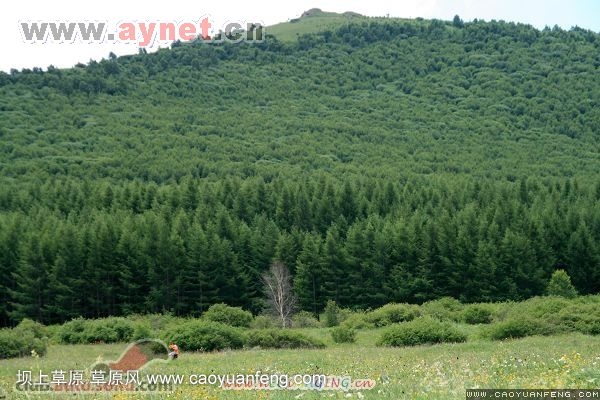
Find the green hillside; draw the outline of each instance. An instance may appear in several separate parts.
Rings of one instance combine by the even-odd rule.
[[[176,43],[155,53],[106,59],[69,69],[39,68],[0,74],[0,321],[6,325],[27,316],[45,322],[59,322],[75,316],[94,317],[142,312],[170,311],[179,315],[197,314],[213,303],[224,302],[257,311],[264,307],[260,276],[274,260],[282,260],[292,271],[301,308],[318,313],[330,298],[347,308],[374,308],[391,301],[421,302],[447,295],[469,302],[517,299],[543,294],[552,271],[565,268],[580,293],[600,292],[600,180],[600,35],[586,30],[535,29],[530,26],[503,22],[372,19],[350,14],[332,14],[314,11],[296,21],[274,26],[263,43]]]

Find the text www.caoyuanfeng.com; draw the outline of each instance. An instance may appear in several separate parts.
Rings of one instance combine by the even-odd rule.
[[[353,379],[349,376],[331,376],[323,374],[298,374],[294,375],[280,374],[266,374],[259,371],[252,374],[142,374],[138,371],[111,371],[109,375],[102,371],[91,371],[91,378],[87,381],[83,376],[83,371],[76,371],[68,374],[64,371],[52,371],[52,374],[45,374],[40,371],[39,376],[31,371],[19,371],[17,376],[16,389],[20,391],[53,392],[88,392],[111,391],[172,391],[176,386],[187,385],[208,385],[227,390],[337,390],[345,391],[354,390],[369,390],[375,387],[377,381],[370,379]]]

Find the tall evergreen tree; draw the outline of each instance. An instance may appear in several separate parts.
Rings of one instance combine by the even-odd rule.
[[[22,242],[20,250],[20,257],[17,270],[11,273],[15,283],[15,290],[9,290],[12,299],[11,303],[12,309],[10,313],[11,318],[16,321],[20,321],[24,318],[29,318],[42,323],[47,323],[51,322],[47,311],[53,295],[49,291],[50,261],[47,252],[48,240],[47,236],[30,233],[28,237]]]
[[[296,264],[294,282],[294,289],[301,308],[305,310],[309,310],[317,317],[319,313],[323,308],[325,303],[323,296],[323,287],[325,276],[322,265],[320,261],[320,238],[311,234],[307,234],[304,239],[302,249],[297,259]]]
[[[19,250],[21,247],[21,236],[19,232],[24,231],[26,227],[23,224],[22,218],[18,215],[0,215],[0,225],[3,229],[0,229],[0,326],[6,326],[10,324],[10,314],[12,310],[11,304],[11,290],[13,294],[16,289],[15,285],[15,281],[13,273],[18,270],[19,262]]]

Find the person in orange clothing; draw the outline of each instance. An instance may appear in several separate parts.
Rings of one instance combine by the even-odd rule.
[[[168,345],[170,351],[169,356],[169,358],[173,359],[177,359],[179,355],[179,349],[177,345],[172,342]]]

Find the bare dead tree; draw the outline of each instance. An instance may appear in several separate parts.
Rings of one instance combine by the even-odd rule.
[[[292,278],[288,268],[283,263],[276,261],[271,266],[269,270],[263,274],[262,279],[265,286],[265,292],[268,298],[268,305],[281,323],[282,328],[291,327],[291,318],[296,309],[297,300],[293,292],[292,282]]]

